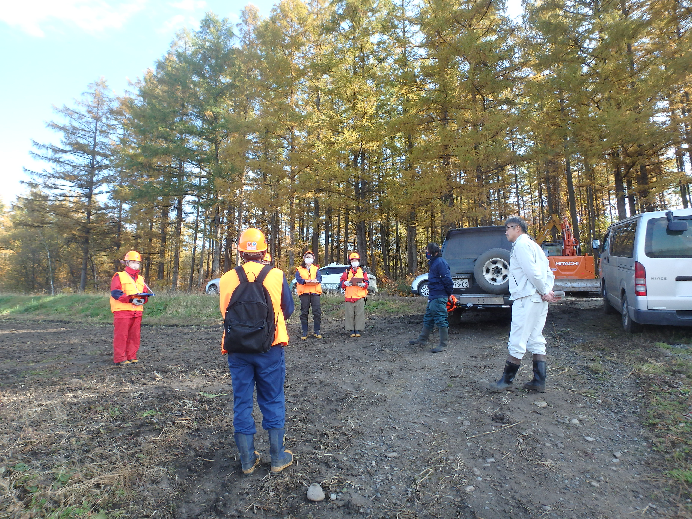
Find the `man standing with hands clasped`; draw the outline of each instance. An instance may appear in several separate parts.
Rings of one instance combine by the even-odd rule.
[[[513,299],[511,328],[508,343],[508,355],[502,377],[496,382],[490,384],[491,391],[499,391],[510,388],[514,378],[520,366],[521,360],[527,350],[533,354],[533,380],[524,384],[524,389],[545,392],[546,368],[546,342],[542,332],[546,320],[549,303],[559,301],[553,292],[554,276],[549,266],[549,262],[543,251],[527,234],[527,223],[520,217],[509,217],[505,223],[507,239],[513,244],[510,256],[509,281],[510,299]]]

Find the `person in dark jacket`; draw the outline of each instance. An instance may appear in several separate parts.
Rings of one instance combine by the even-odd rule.
[[[435,325],[439,328],[439,344],[430,351],[434,353],[443,352],[447,344],[449,326],[447,312],[447,301],[453,290],[453,282],[448,264],[441,256],[440,247],[434,243],[428,243],[426,254],[429,264],[428,284],[429,290],[428,302],[423,320],[423,328],[418,338],[410,341],[410,345],[422,345],[426,343]]]

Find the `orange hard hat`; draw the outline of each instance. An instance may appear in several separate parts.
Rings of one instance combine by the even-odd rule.
[[[314,254],[312,250],[309,250],[305,251],[305,252],[303,256],[304,257],[309,254],[314,256]]]
[[[360,255],[356,252],[354,252],[349,255],[349,261],[356,259],[356,260],[360,260]]]
[[[125,261],[137,261],[141,262],[141,255],[136,251],[132,250],[128,252],[127,253],[124,258]]]
[[[254,228],[249,228],[242,233],[239,239],[238,246],[238,250],[242,252],[263,252],[267,250],[267,245],[264,233],[258,229]]]

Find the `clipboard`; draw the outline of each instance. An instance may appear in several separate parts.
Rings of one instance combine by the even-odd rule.
[[[351,283],[355,284],[359,283],[363,283],[364,282],[364,278],[362,277],[354,277],[350,279]]]
[[[155,295],[155,294],[150,292],[147,292],[143,293],[139,293],[132,295],[135,297],[151,297]]]

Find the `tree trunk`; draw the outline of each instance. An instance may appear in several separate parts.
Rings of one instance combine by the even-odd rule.
[[[167,237],[168,215],[169,207],[165,202],[161,209],[160,239],[157,278],[160,282],[164,280]]]
[[[614,182],[616,202],[618,216],[618,220],[621,220],[627,217],[625,201],[625,192],[622,171],[622,166],[619,159],[619,153],[613,154],[614,166]]]
[[[172,271],[171,291],[177,291],[178,285],[180,261],[180,252],[182,236],[183,214],[183,196],[179,196],[176,200],[176,222],[174,240],[174,253]]]
[[[200,202],[198,198],[196,205],[195,203],[196,209],[195,220],[193,234],[191,257],[191,262],[189,279],[188,286],[188,292],[191,292],[194,282],[194,278],[196,261],[197,245],[199,225]]]

